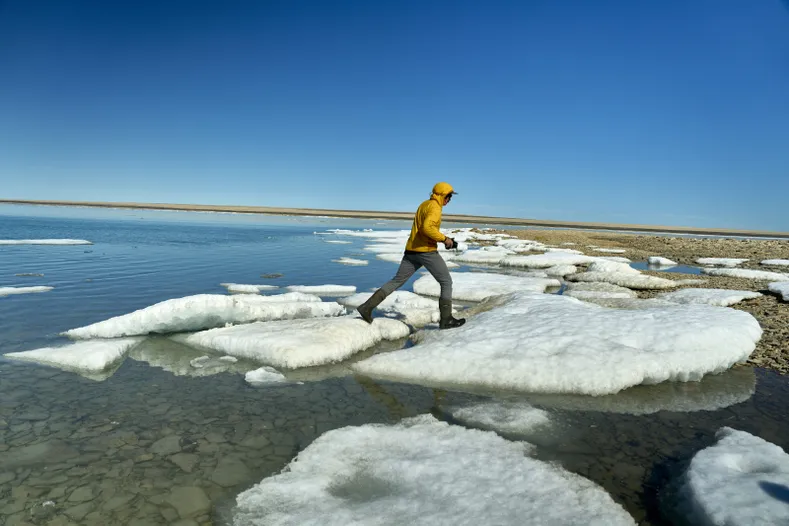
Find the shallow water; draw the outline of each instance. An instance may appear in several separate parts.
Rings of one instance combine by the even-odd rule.
[[[500,392],[466,393],[377,381],[350,375],[345,364],[288,373],[291,384],[264,388],[249,387],[239,372],[253,365],[240,362],[224,370],[189,368],[188,363],[201,354],[164,338],[152,338],[100,382],[35,364],[0,359],[0,524],[170,524],[187,515],[201,524],[228,524],[235,495],[277,471],[327,429],[373,422],[395,422],[404,417],[428,413],[454,423],[449,409],[487,399],[524,401],[549,411],[551,426],[508,439],[525,439],[537,445],[536,455],[596,481],[643,524],[665,524],[660,497],[691,454],[713,442],[715,431],[723,425],[743,429],[786,448],[789,444],[786,403],[789,382],[770,371],[742,368],[696,383],[638,387],[608,398],[531,396]],[[225,294],[219,282],[289,284],[354,284],[361,291],[382,284],[397,268],[366,253],[368,267],[347,267],[330,261],[360,251],[363,239],[348,245],[329,244],[312,232],[333,228],[403,228],[402,224],[354,220],[125,211],[60,210],[42,218],[33,207],[0,207],[0,238],[66,237],[92,240],[93,246],[54,247],[44,246],[0,247],[0,285],[53,285],[52,292],[0,298],[0,354],[62,342],[57,332],[134,310],[168,298],[206,292]],[[44,277],[15,277],[16,273],[44,273]],[[283,273],[282,278],[262,279],[265,273]],[[369,352],[386,350],[405,342],[395,342]]]
[[[641,262],[634,262],[630,264],[631,267],[642,271],[647,270],[651,271],[664,272],[688,274],[700,275],[702,270],[698,267],[685,265],[661,266],[650,265],[648,262],[643,261]]]

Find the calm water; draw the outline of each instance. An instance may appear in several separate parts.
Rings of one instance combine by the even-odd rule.
[[[279,470],[321,433],[334,428],[373,422],[397,422],[401,417],[429,413],[452,422],[451,408],[492,397],[508,401],[526,401],[549,410],[554,425],[537,433],[506,438],[528,440],[538,446],[537,455],[598,482],[642,524],[667,524],[661,505],[665,490],[693,452],[712,443],[716,429],[725,425],[752,432],[783,447],[789,446],[786,403],[789,386],[782,376],[745,367],[698,383],[635,388],[612,397],[533,397],[503,393],[464,393],[375,381],[350,375],[342,365],[297,373],[294,378],[305,382],[273,388],[253,388],[234,370],[197,377],[184,375],[197,353],[165,339],[153,337],[102,382],[58,370],[0,358],[0,524],[173,524],[183,517],[195,521],[181,524],[227,524],[236,494]],[[395,271],[396,265],[371,258],[368,267],[345,267],[330,260],[361,253],[362,239],[346,245],[330,244],[312,232],[333,228],[404,228],[404,223],[355,220],[0,206],[0,238],[79,238],[95,242],[90,246],[0,246],[0,285],[52,285],[52,292],[0,298],[0,354],[65,342],[57,333],[172,298],[201,293],[225,293],[219,282],[289,284],[348,284],[362,291],[379,285]],[[282,273],[281,279],[260,279],[267,273]],[[41,273],[44,277],[16,277],[21,273]]]

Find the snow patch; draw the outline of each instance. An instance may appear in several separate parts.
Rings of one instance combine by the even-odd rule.
[[[143,338],[124,338],[122,339],[95,340],[73,343],[60,347],[48,347],[27,351],[8,353],[3,356],[8,358],[39,363],[77,373],[98,373],[106,370],[123,359],[129,350],[141,342]]]
[[[765,260],[761,261],[762,266],[763,265],[770,266],[789,266],[789,259],[768,259],[770,260]]]
[[[287,286],[286,289],[292,292],[298,292],[320,296],[343,296],[352,294],[356,292],[356,286],[340,285],[326,284],[328,285],[317,285],[311,286],[297,285]]]
[[[694,288],[689,288],[660,294],[656,297],[662,300],[685,305],[693,304],[698,305],[709,305],[725,307],[735,304],[747,299],[752,299],[763,296],[758,292],[738,290]]]
[[[678,265],[678,263],[670,259],[664,257],[658,256],[653,256],[648,258],[648,264],[651,266],[669,267]]]
[[[492,296],[506,294],[517,291],[544,292],[547,287],[560,287],[561,283],[557,279],[543,278],[534,278],[514,276],[503,274],[473,272],[465,272],[463,273],[450,273],[453,283],[453,299],[463,301],[482,301]],[[440,296],[440,284],[430,275],[425,275],[414,282],[413,287],[414,291],[419,294],[436,297]]]
[[[744,269],[737,269],[725,268],[721,269],[711,268],[702,268],[701,273],[714,276],[732,277],[758,280],[773,281],[784,281],[789,280],[789,274],[785,274],[767,271]]]
[[[720,266],[725,267],[735,267],[745,262],[749,261],[748,259],[730,258],[696,258],[696,263],[704,265]]]
[[[220,286],[224,287],[231,293],[249,293],[256,294],[262,291],[269,290],[275,290],[279,288],[278,286],[270,285],[247,284],[225,283],[220,283]]]
[[[768,289],[773,293],[780,295],[784,301],[789,301],[789,281],[785,282],[776,282],[768,284]]]
[[[333,262],[345,265],[354,266],[365,266],[370,263],[366,260],[356,259],[348,257],[342,257],[331,262]]]

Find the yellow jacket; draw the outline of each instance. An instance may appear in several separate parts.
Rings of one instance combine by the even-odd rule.
[[[423,252],[437,251],[437,243],[442,242],[447,238],[440,231],[442,210],[446,196],[454,191],[451,185],[447,183],[439,183],[434,186],[431,198],[420,205],[415,215],[410,236],[406,245],[406,251]]]

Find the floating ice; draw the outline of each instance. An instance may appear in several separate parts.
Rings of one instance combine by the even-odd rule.
[[[430,415],[406,419],[394,426],[372,424],[329,431],[314,441],[281,473],[268,478],[238,496],[234,519],[234,526],[296,526],[307,525],[337,526],[368,524],[384,525],[497,524],[522,524],[552,526],[606,526],[635,525],[633,519],[601,488],[590,481],[552,464],[524,456],[527,444],[508,441],[490,432],[467,429],[437,421]]]
[[[399,252],[397,253],[377,253],[375,258],[385,261],[399,264],[403,258],[403,252]]]
[[[245,374],[245,381],[249,384],[256,387],[274,384],[288,383],[287,378],[272,367],[266,366],[250,371]]]
[[[325,240],[326,243],[337,244],[352,244],[352,242],[351,241],[341,240]]]
[[[352,266],[365,266],[370,263],[366,260],[356,259],[348,257],[342,257],[332,261],[336,263]]]
[[[492,296],[506,294],[517,291],[544,292],[547,287],[560,287],[561,283],[557,279],[543,278],[533,278],[491,273],[469,272],[463,273],[451,273],[453,284],[453,299],[463,301],[481,301]],[[413,288],[416,293],[424,295],[438,297],[440,293],[440,284],[430,275],[425,275],[414,282]]]
[[[205,377],[223,373],[230,373],[243,374],[250,369],[249,364],[240,363],[232,357],[212,355],[206,356],[192,348],[178,343],[166,338],[149,338],[139,345],[130,350],[128,357],[134,360],[146,363],[150,366],[162,369],[176,376]],[[230,357],[234,362],[226,361]]]
[[[238,295],[232,296],[203,294],[167,300],[142,309],[83,327],[67,331],[62,334],[72,339],[113,338],[158,333],[162,334],[192,331],[227,325],[226,324],[326,316],[337,316],[344,313],[346,309],[334,302],[324,302],[311,300],[299,301],[277,301],[277,296]]]
[[[593,250],[597,251],[598,252],[608,253],[621,254],[626,252],[626,249],[604,248],[594,248]]]
[[[573,265],[558,265],[545,269],[545,273],[547,276],[558,277],[563,277],[567,275],[576,273],[578,268]]]
[[[492,400],[484,402],[472,404],[461,407],[451,407],[447,410],[455,420],[470,426],[488,430],[505,435],[527,435],[552,424],[548,413],[525,402]]]
[[[539,407],[546,407],[566,410],[589,411],[643,415],[662,411],[681,412],[714,411],[747,401],[755,393],[756,379],[753,367],[738,367],[720,374],[705,376],[700,382],[665,382],[655,385],[639,385],[612,395],[595,396],[551,394],[530,394],[525,396],[528,402]]]
[[[30,286],[28,287],[0,287],[0,297],[14,295],[46,292],[54,289],[50,286]]]
[[[143,340],[142,338],[125,338],[121,339],[97,340],[73,343],[60,347],[48,347],[27,351],[8,353],[3,356],[9,358],[38,363],[77,373],[99,373],[108,369],[113,365],[122,360],[128,351]]]
[[[618,256],[596,256],[595,259],[599,261],[600,260],[604,260],[617,262],[622,263],[631,263],[631,260],[629,258]]]
[[[730,258],[696,258],[696,263],[704,265],[709,265],[727,267],[735,267],[743,263],[748,261],[748,259]]]
[[[702,268],[701,272],[708,275],[740,278],[770,281],[784,281],[789,280],[789,274],[785,274],[767,271],[744,269],[737,269],[725,268],[721,269],[713,268]]]
[[[768,289],[773,293],[781,295],[784,301],[789,301],[789,281],[785,282],[776,282],[768,284]]]
[[[682,503],[680,514],[687,517],[692,524],[707,526],[771,526],[789,523],[789,508],[786,501],[786,493],[789,486],[789,456],[778,446],[746,432],[724,427],[718,431],[716,444],[700,451],[694,456],[684,476],[680,492]]]
[[[418,327],[439,321],[438,301],[423,297],[411,292],[398,290],[389,295],[377,308],[382,312],[394,315],[403,316],[405,323]],[[373,293],[358,293],[337,301],[342,304],[352,308],[358,307],[371,297]]]
[[[376,318],[371,325],[358,318],[344,316],[337,318],[290,320],[247,324],[209,330],[187,335],[172,336],[176,341],[202,349],[208,349],[271,366],[290,369],[339,362],[384,340],[395,340],[409,336],[409,328],[399,321],[385,318]]]
[[[631,298],[637,298],[637,293],[627,288],[603,282],[588,282],[586,283],[569,283],[563,293],[564,295],[584,300],[592,299]]]
[[[454,257],[454,261],[470,264],[493,265],[498,265],[504,257],[515,254],[514,252],[506,248],[495,246],[489,246],[474,250],[469,250]]]
[[[92,245],[93,243],[89,241],[76,239],[26,239],[16,240],[6,239],[4,240],[0,240],[0,245]]]
[[[572,254],[561,252],[550,252],[548,253],[524,256],[509,256],[502,259],[500,264],[503,266],[514,267],[537,268],[548,268],[560,265],[585,265],[593,262],[596,258],[580,254]]]
[[[656,298],[674,303],[683,304],[709,305],[726,307],[747,299],[754,299],[763,295],[758,292],[738,290],[694,288],[688,288],[680,290],[659,294]]]
[[[352,294],[356,292],[356,286],[340,285],[326,284],[328,285],[302,286],[288,286],[286,289],[293,292],[298,292],[320,296],[342,296]]]
[[[256,294],[262,291],[267,290],[275,290],[279,288],[278,286],[270,285],[244,284],[228,283],[220,283],[220,286],[227,288],[228,292],[233,293],[251,293]]]
[[[546,252],[558,252],[579,255],[583,255],[583,252],[575,249],[564,248],[548,247],[547,249],[546,247]]]
[[[362,248],[365,251],[376,253],[394,253],[398,252],[402,255],[404,251],[404,244],[397,243],[399,244],[381,243],[383,244],[378,244],[368,245]]]
[[[789,259],[768,259],[770,260],[765,260],[761,261],[762,266],[763,265],[770,266],[789,266]]]
[[[676,266],[678,263],[670,259],[663,257],[657,256],[653,256],[648,258],[648,264],[652,266],[660,266],[665,267],[672,266]]]
[[[607,309],[564,296],[528,293],[518,293],[493,301],[501,305],[470,318],[464,326],[453,330],[425,334],[423,342],[410,348],[374,356],[352,365],[358,372],[377,377],[430,385],[454,386],[465,385],[536,392],[571,393],[598,395],[614,393],[631,386],[669,381],[694,381],[709,373],[719,373],[748,358],[762,334],[759,324],[750,314],[732,309],[695,305],[659,306],[636,310]]]
[[[626,264],[610,261],[595,261],[589,266],[588,271],[567,276],[568,280],[576,282],[605,282],[633,289],[664,289],[675,288],[679,286],[676,282],[671,280],[642,274],[637,270]]]

